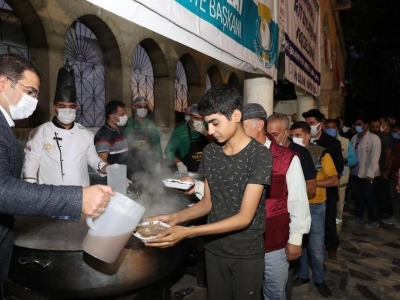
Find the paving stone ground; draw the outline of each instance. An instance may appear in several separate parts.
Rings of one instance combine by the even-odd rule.
[[[333,293],[332,299],[355,300],[367,299],[378,300],[400,300],[400,230],[393,226],[381,224],[380,228],[368,229],[361,224],[353,224],[348,221],[352,217],[347,213],[344,214],[342,231],[340,237],[340,246],[338,250],[338,259],[334,260],[326,259],[325,263],[326,267],[325,280],[327,284],[331,289]],[[196,278],[193,276],[184,275],[172,289],[172,295],[171,300],[207,300],[206,289],[197,287],[196,284]],[[319,293],[312,283],[294,289],[292,300],[311,300],[324,299]],[[182,294],[180,298],[174,297],[174,292],[185,290],[190,293],[186,295]]]

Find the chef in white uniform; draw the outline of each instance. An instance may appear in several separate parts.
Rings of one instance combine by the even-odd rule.
[[[75,78],[72,70],[70,73],[66,68],[61,68],[58,73],[57,84],[53,108],[56,114],[52,121],[46,123],[32,130],[28,139],[25,150],[25,156],[23,170],[23,180],[34,183],[58,185],[77,185],[85,187],[90,185],[88,170],[88,165],[98,172],[105,174],[107,163],[100,158],[97,153],[94,144],[94,134],[83,126],[75,121],[77,105],[76,100]]]

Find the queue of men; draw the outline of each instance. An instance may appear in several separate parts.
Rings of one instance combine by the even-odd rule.
[[[374,195],[381,195],[379,203],[394,215],[382,222],[400,226],[399,184],[400,154],[400,128],[385,117],[380,121],[380,136],[371,132],[368,118],[360,117],[355,120],[355,134],[350,141],[344,135],[349,136],[351,129],[347,129],[340,118],[326,120],[319,110],[313,109],[302,114],[305,121],[295,121],[297,116],[293,114],[291,126],[286,115],[275,113],[269,116],[261,105],[253,103],[243,105],[241,95],[230,85],[221,85],[208,90],[197,104],[190,106],[186,122],[175,129],[165,149],[165,156],[177,169],[179,173],[199,172],[205,175],[205,182],[197,182],[188,193],[195,193],[201,200],[192,207],[174,214],[156,216],[152,218],[176,225],[184,221],[208,215],[208,224],[191,227],[172,226],[146,245],[156,247],[169,247],[186,237],[207,236],[206,259],[209,288],[209,299],[231,299],[239,294],[241,299],[258,299],[262,288],[263,299],[291,299],[292,288],[309,283],[309,265],[311,265],[313,283],[323,297],[329,298],[333,294],[324,281],[325,250],[329,259],[336,259],[344,204],[346,196],[346,186],[350,185],[355,207],[353,222],[364,225],[364,205],[368,208],[367,228],[379,227],[379,212]],[[55,219],[79,221],[81,212],[90,217],[100,216],[113,194],[112,188],[102,185],[90,186],[88,165],[99,174],[99,182],[107,183],[105,177],[107,165],[128,164],[128,179],[137,180],[146,174],[161,175],[164,160],[157,125],[148,117],[151,104],[145,97],[137,97],[132,102],[133,116],[127,117],[125,104],[119,101],[110,101],[106,107],[106,123],[95,135],[76,121],[77,102],[73,72],[60,68],[53,108],[56,117],[31,132],[26,145],[24,162],[17,142],[10,129],[14,125],[13,121],[31,116],[36,107],[40,83],[41,73],[31,61],[14,54],[0,55],[0,149],[2,162],[0,166],[0,286],[6,278],[11,255],[13,214],[51,217]]]

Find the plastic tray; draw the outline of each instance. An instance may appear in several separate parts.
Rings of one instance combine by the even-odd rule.
[[[164,179],[163,182],[166,187],[178,189],[187,190],[191,188],[195,183],[193,182],[186,181],[182,181],[175,179]]]
[[[138,226],[142,225],[146,225],[151,223],[154,224],[160,224],[168,228],[172,227],[171,226],[161,221],[149,221],[138,224]],[[144,237],[143,237],[139,234],[135,232],[132,234],[143,242],[145,242],[152,239],[156,238],[158,236]]]

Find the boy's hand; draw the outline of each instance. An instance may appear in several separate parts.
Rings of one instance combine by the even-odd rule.
[[[195,186],[194,184],[191,188],[184,192],[185,195],[191,195],[195,193]],[[189,176],[183,176],[180,180],[182,181],[195,182],[195,180]]]
[[[151,217],[146,220],[151,221],[161,221],[171,226],[175,226],[178,222],[172,216],[172,214],[161,214],[163,215],[159,215],[152,217]]]
[[[173,246],[183,239],[189,236],[189,230],[191,230],[187,227],[179,226],[174,226],[158,234],[156,238],[149,240],[146,242],[146,246],[157,247],[164,248]]]

